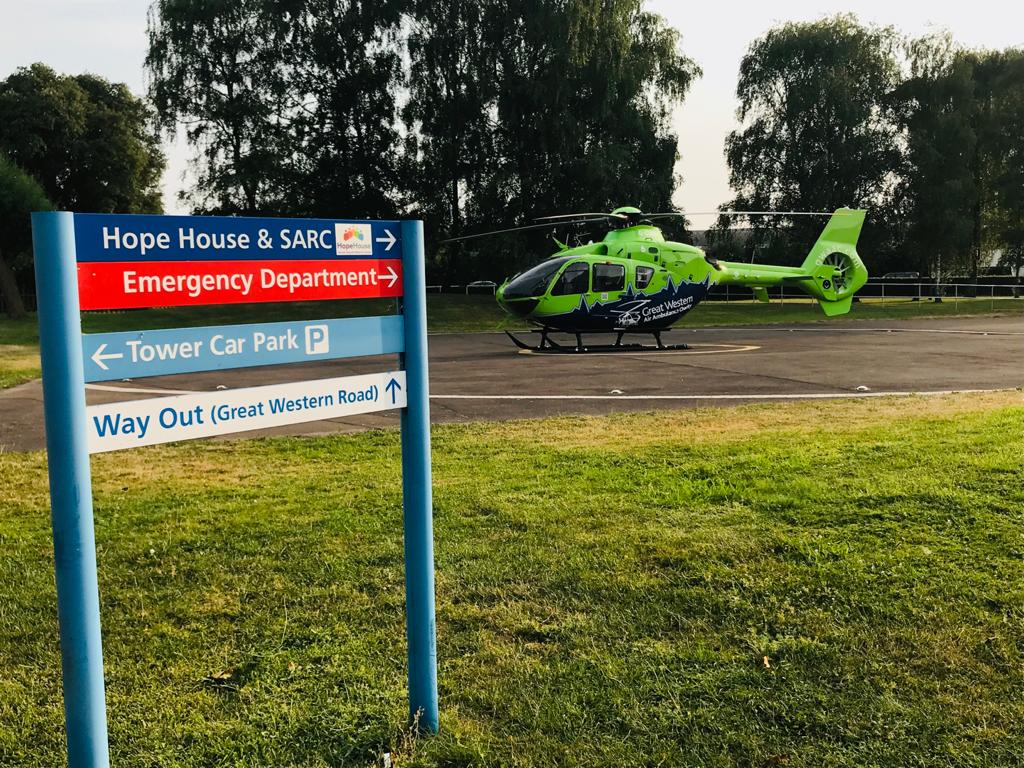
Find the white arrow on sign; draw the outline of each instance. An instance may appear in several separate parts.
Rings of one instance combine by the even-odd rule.
[[[389,288],[393,287],[399,276],[394,270],[392,266],[388,265],[387,269],[389,274],[382,274],[381,277],[382,280],[386,279],[390,281],[389,282],[387,287]]]
[[[384,231],[386,237],[376,237],[374,241],[379,242],[386,243],[385,251],[390,251],[397,239],[391,232],[389,229],[385,228]]]
[[[124,357],[123,353],[118,353],[102,354],[108,345],[104,343],[99,346],[91,357],[92,361],[103,370],[109,370],[109,367],[102,361],[113,359],[120,359]]]

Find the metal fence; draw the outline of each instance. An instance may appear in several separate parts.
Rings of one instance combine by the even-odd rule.
[[[462,294],[469,295],[473,294],[494,295],[498,287],[497,283],[490,283],[486,284],[476,285],[471,284],[467,285],[457,284],[450,285],[444,284],[427,285],[426,289],[428,293]]]
[[[878,280],[868,282],[857,294],[859,300],[876,300],[883,303],[902,301],[957,301],[969,299],[987,299],[991,301],[999,299],[1024,297],[1024,285],[1018,284],[1011,278],[997,278],[998,282],[973,283],[960,280],[938,283],[931,281],[912,282],[908,281]],[[434,284],[426,286],[428,292],[442,294],[473,294],[494,295],[497,285]],[[753,301],[750,288],[736,285],[715,285],[709,292],[706,300],[719,301]],[[793,285],[781,285],[766,289],[770,299],[785,300],[810,300],[808,296]]]

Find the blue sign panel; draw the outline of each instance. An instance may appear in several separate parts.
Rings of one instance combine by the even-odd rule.
[[[400,222],[394,221],[352,221],[338,220],[104,214],[75,214],[74,221],[76,255],[79,262],[97,262],[194,261],[375,258],[402,258]]]
[[[372,317],[136,331],[82,335],[82,344],[86,382],[92,382],[206,371],[396,353],[404,352],[404,328],[402,315]]]

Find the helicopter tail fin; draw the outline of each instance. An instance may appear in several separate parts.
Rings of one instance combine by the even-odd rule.
[[[853,296],[868,280],[868,272],[857,252],[856,247],[865,217],[865,210],[841,208],[833,214],[803,263],[801,268],[807,275],[798,283],[803,290],[818,300],[823,312],[828,316],[844,315],[850,310]]]

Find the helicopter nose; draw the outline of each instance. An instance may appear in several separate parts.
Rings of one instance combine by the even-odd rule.
[[[521,317],[525,317],[529,315],[539,302],[534,298],[506,298],[505,294],[505,290],[510,281],[506,280],[496,291],[495,296],[500,307],[505,311],[510,314]]]
[[[517,299],[498,301],[501,308],[508,313],[520,317],[528,317],[539,304],[539,300],[535,298],[529,298],[525,299]]]

